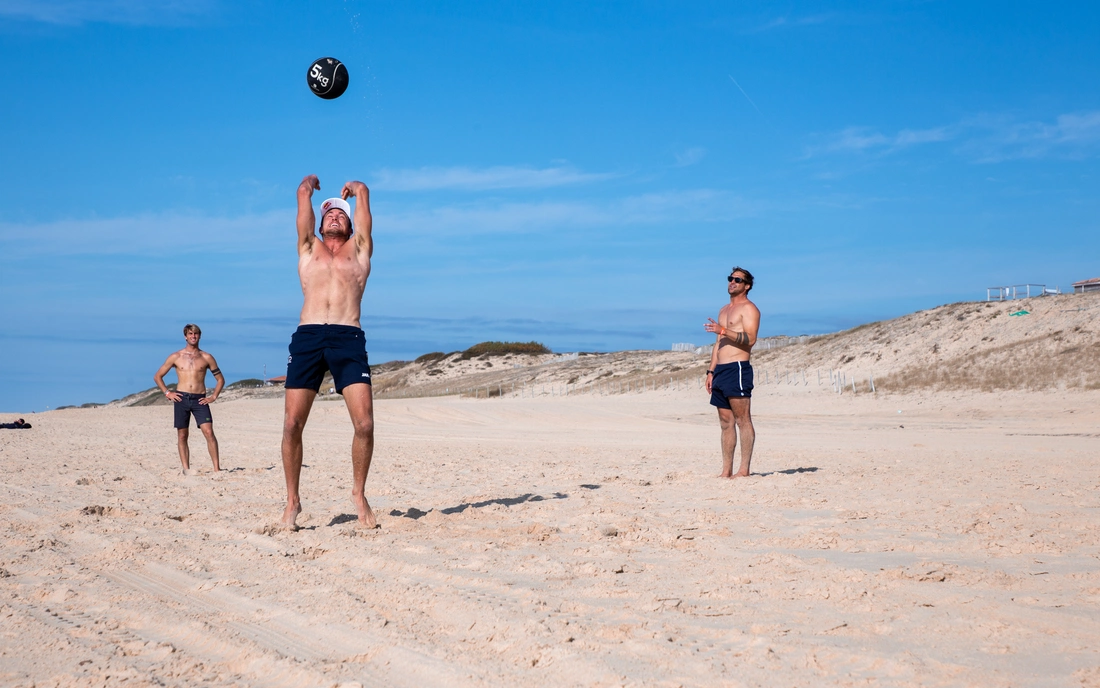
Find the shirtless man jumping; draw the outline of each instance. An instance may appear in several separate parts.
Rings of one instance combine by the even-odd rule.
[[[325,200],[321,206],[320,237],[316,236],[312,194],[321,188],[317,175],[306,175],[297,190],[298,271],[304,298],[299,327],[291,338],[287,371],[282,456],[288,499],[282,518],[284,528],[297,529],[296,519],[302,511],[299,486],[303,457],[302,432],[326,371],[331,371],[336,389],[343,396],[354,428],[352,448],[353,481],[351,498],[358,512],[359,525],[376,528],[376,518],[363,493],[374,447],[372,387],[364,334],[360,326],[361,302],[371,267],[372,243],[372,220],[367,186],[360,181],[348,181],[338,197]],[[354,223],[348,199],[355,196]]]
[[[217,399],[225,384],[224,378],[213,356],[199,349],[201,330],[196,324],[188,324],[182,329],[187,343],[184,349],[170,355],[154,376],[155,384],[167,398],[174,402],[174,416],[179,454],[184,474],[190,475],[188,438],[190,416],[194,415],[196,423],[205,437],[214,471],[220,471],[218,442],[213,430],[210,404]],[[178,377],[177,391],[169,391],[162,378],[175,366]],[[216,378],[216,387],[210,396],[206,396],[205,377],[208,370]]]
[[[717,407],[721,430],[723,469],[719,477],[749,477],[755,434],[751,418],[751,394],[753,387],[753,371],[750,361],[751,349],[756,343],[760,320],[760,312],[747,296],[753,285],[753,277],[747,270],[735,266],[728,277],[729,304],[720,309],[718,322],[709,317],[704,329],[717,335],[706,377],[706,391],[711,394],[711,404]],[[737,430],[741,440],[741,459],[738,473],[733,473],[734,454],[737,442]]]

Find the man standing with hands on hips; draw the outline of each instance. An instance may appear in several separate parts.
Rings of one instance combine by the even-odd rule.
[[[281,521],[286,529],[297,529],[296,519],[302,510],[299,489],[303,457],[302,432],[326,371],[331,371],[336,389],[343,396],[355,431],[351,450],[353,470],[352,500],[358,513],[358,524],[372,529],[378,525],[374,514],[365,497],[364,490],[374,448],[372,387],[364,334],[360,326],[361,302],[370,271],[373,248],[369,190],[361,181],[348,181],[338,196],[322,202],[320,226],[316,226],[311,194],[321,188],[317,175],[307,175],[297,189],[297,224],[298,270],[304,298],[298,330],[292,335],[287,371],[282,456],[288,499]],[[351,206],[346,199],[355,198],[354,223]]]
[[[170,355],[154,376],[154,381],[166,398],[174,403],[174,425],[177,430],[178,449],[184,475],[190,475],[189,454],[189,433],[190,417],[194,416],[196,424],[204,435],[215,472],[220,471],[219,446],[213,430],[212,415],[209,405],[217,399],[225,384],[225,380],[213,356],[199,348],[201,330],[198,325],[189,323],[182,330],[187,343],[185,348]],[[162,379],[173,368],[177,369],[178,381],[176,391],[170,391]],[[216,387],[211,395],[207,397],[205,382],[207,371],[215,377]]]
[[[753,387],[753,371],[750,361],[751,349],[756,343],[760,320],[760,312],[747,296],[753,285],[753,277],[749,271],[735,266],[728,277],[729,303],[720,310],[718,322],[709,318],[703,329],[717,335],[706,377],[706,391],[711,394],[711,404],[717,407],[721,430],[723,468],[719,478],[749,477],[755,434],[751,418],[751,394]],[[738,431],[741,439],[741,458],[739,470],[733,474],[733,465]]]

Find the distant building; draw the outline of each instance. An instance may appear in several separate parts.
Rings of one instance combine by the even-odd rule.
[[[286,381],[286,376],[285,375],[281,376],[278,376],[266,379],[264,383],[265,386],[284,385]]]
[[[1100,277],[1098,277],[1073,283],[1073,287],[1074,293],[1082,293],[1100,291]]]

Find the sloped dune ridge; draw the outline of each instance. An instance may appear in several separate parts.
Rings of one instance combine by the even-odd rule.
[[[784,370],[843,371],[846,377],[865,381],[874,376],[877,391],[904,392],[919,390],[970,390],[974,391],[1100,389],[1100,294],[1075,295],[1071,294],[1005,302],[968,302],[945,305],[892,320],[868,324],[843,332],[811,338],[804,344],[759,352],[754,358],[757,365]]]
[[[818,388],[830,387],[830,379],[857,380],[856,393],[870,392],[872,378],[877,393],[903,393],[921,390],[966,391],[1100,389],[1100,294],[1050,296],[1006,302],[971,302],[955,303],[827,335],[763,338],[752,354],[759,384],[802,384]],[[459,352],[427,354],[414,361],[389,362],[373,367],[373,391],[377,399],[458,395],[481,397],[529,397],[585,394],[612,395],[655,389],[700,388],[709,360],[709,345],[702,354],[666,351],[579,352],[568,354],[474,354]],[[282,396],[281,387],[228,387],[222,399]],[[113,402],[112,406],[168,405],[154,387]],[[322,386],[322,396],[334,397],[329,376]]]

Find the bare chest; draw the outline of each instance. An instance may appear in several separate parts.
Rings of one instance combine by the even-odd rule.
[[[299,263],[299,272],[303,285],[336,282],[344,285],[365,284],[368,269],[359,261],[354,253],[341,251],[334,254],[322,249],[303,257]]]
[[[744,316],[743,309],[736,306],[728,305],[722,308],[720,316],[720,324],[728,329],[740,331],[740,329],[743,325]]]
[[[206,369],[207,365],[206,361],[201,354],[195,354],[184,351],[179,353],[175,363],[177,370],[186,371],[202,371]]]

